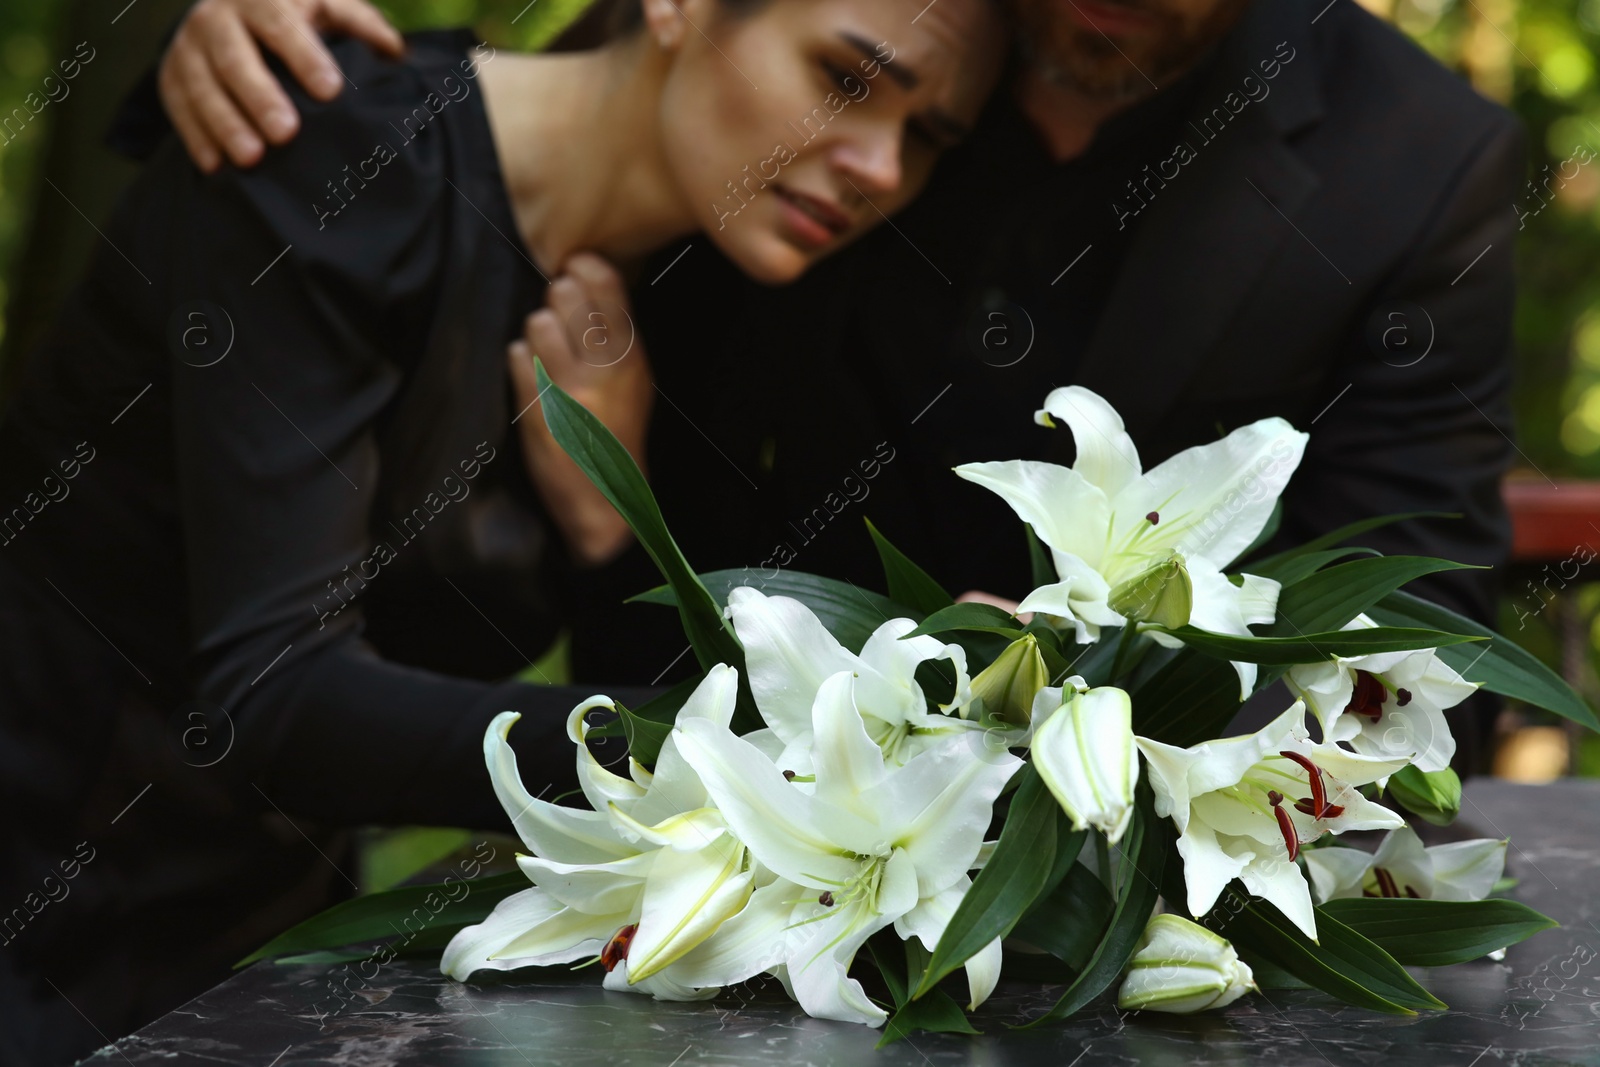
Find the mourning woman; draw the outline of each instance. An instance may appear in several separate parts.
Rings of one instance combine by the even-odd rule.
[[[573,773],[564,717],[584,690],[507,681],[549,644],[590,569],[626,547],[627,530],[547,436],[531,380],[534,353],[640,457],[654,389],[623,281],[643,257],[702,229],[748,275],[785,283],[902,207],[921,189],[941,149],[973,122],[999,73],[1006,34],[987,0],[765,0],[643,0],[631,31],[597,50],[549,56],[499,54],[464,31],[418,34],[396,60],[349,41],[333,46],[349,85],[331,104],[293,92],[304,129],[252,170],[198,171],[170,137],[123,198],[91,268],[65,308],[0,424],[0,762],[5,814],[0,860],[0,1062],[61,1063],[182,1004],[268,937],[353,889],[346,828],[370,824],[501,825],[480,755],[485,724],[503,709],[525,713],[517,734],[527,778],[563,793]]]

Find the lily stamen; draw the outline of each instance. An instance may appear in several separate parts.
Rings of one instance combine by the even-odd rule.
[[[1308,807],[1305,800],[1296,802],[1296,809],[1317,819],[1336,818],[1344,811],[1343,807],[1329,804],[1321,769],[1309,759],[1297,753],[1285,750],[1278,754],[1298,764],[1307,771],[1312,795]]]
[[[620,963],[626,960],[629,948],[638,928],[637,923],[622,927],[603,948],[599,958],[605,970],[609,973]]]
[[[1343,806],[1337,805],[1329,805],[1320,813],[1314,808],[1312,800],[1308,798],[1296,801],[1295,808],[1310,817],[1320,819],[1327,819],[1338,818],[1345,810]]]
[[[1298,834],[1291,818],[1282,806],[1284,798],[1282,794],[1272,790],[1267,796],[1271,805],[1287,847],[1289,860],[1293,862],[1297,859],[1299,852]]]
[[[1158,504],[1158,509],[1146,514],[1145,519],[1150,520],[1149,525],[1141,526],[1135,524],[1125,537],[1119,548],[1112,549],[1111,530],[1107,531],[1107,548],[1112,550],[1115,554],[1134,555],[1156,524],[1155,520],[1151,520],[1152,515],[1159,519],[1159,508],[1167,505],[1178,495],[1176,491]],[[1165,552],[1150,553],[1150,559],[1140,561],[1146,565]],[[1174,536],[1169,529],[1169,536],[1163,540],[1170,543]],[[1135,573],[1141,568],[1129,567]],[[1108,581],[1113,577],[1107,574]],[[1110,581],[1115,586],[1116,581]]]
[[[1356,679],[1351,698],[1345,709],[1345,712],[1366,717],[1377,723],[1381,718],[1388,691],[1381,680],[1371,673],[1363,670],[1356,670]],[[1410,694],[1405,692],[1401,705],[1409,702]]]

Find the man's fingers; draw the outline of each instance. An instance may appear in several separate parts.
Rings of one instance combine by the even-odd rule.
[[[264,7],[249,7],[245,14],[249,30],[283,60],[297,81],[316,99],[327,101],[338,95],[344,83],[344,77],[332,56],[317,35],[317,29],[310,15],[273,1]]]
[[[164,107],[190,158],[203,173],[211,174],[222,164],[222,148],[214,141],[195,115],[170,61],[164,61],[158,75],[158,90]]]
[[[255,129],[273,144],[284,144],[295,134],[299,125],[298,115],[290,99],[268,68],[260,51],[241,19],[216,19],[211,24],[207,51],[225,88],[239,104]]]
[[[260,160],[265,146],[226,90],[217,80],[204,53],[197,48],[185,48],[172,54],[168,59],[173,67],[173,74],[191,110],[192,117],[237,167],[250,167]]]
[[[365,42],[385,54],[396,57],[402,54],[405,46],[403,37],[376,8],[363,0],[326,0],[322,22],[323,28],[341,31]]]

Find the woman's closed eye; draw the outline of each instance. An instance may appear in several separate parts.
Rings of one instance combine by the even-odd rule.
[[[906,120],[908,139],[915,140],[921,146],[937,153],[947,150],[960,142],[961,136],[941,128],[923,116],[913,115]],[[825,58],[819,61],[819,66],[832,86],[849,97],[852,102],[861,103],[866,99],[865,85],[860,76],[852,70],[829,59]]]
[[[932,124],[919,117],[914,116],[907,120],[907,130],[909,137],[918,141],[925,147],[940,152],[952,147],[956,143],[955,139],[935,129]]]
[[[863,87],[862,81],[855,72],[828,59],[822,59],[820,65],[828,80],[833,86],[853,99],[860,93]]]

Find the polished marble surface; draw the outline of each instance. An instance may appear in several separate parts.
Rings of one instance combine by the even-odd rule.
[[[1107,999],[1063,1025],[1024,1031],[1007,1027],[1051,1003],[1049,989],[1007,983],[974,1020],[982,1037],[921,1034],[874,1053],[878,1031],[806,1018],[786,999],[776,982],[729,991],[710,1003],[674,1005],[602,990],[590,972],[456,984],[424,961],[398,961],[349,975],[347,1000],[330,993],[328,967],[256,965],[176,1011],[96,1054],[85,1063],[289,1065],[595,1065],[677,1067],[695,1064],[914,1065],[976,1064],[1069,1067],[1121,1064],[1398,1065],[1600,1065],[1600,782],[1575,782],[1537,788],[1486,781],[1470,783],[1459,829],[1467,836],[1514,836],[1507,872],[1521,880],[1512,895],[1563,923],[1509,950],[1505,960],[1414,972],[1450,1009],[1405,1019],[1348,1008],[1310,990],[1279,991],[1247,997],[1222,1012],[1195,1017],[1118,1013]]]

